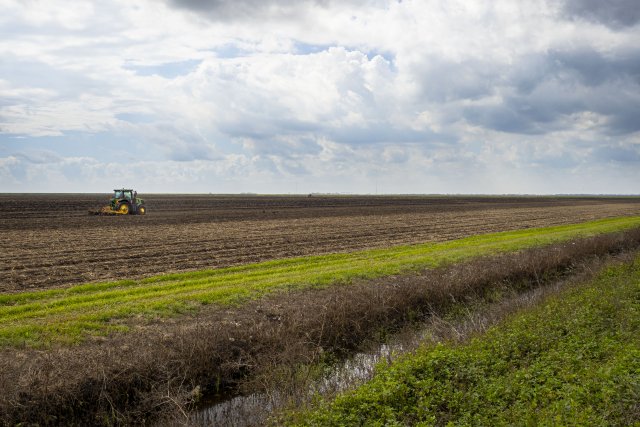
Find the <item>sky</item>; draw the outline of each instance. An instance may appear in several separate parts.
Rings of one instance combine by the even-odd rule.
[[[561,194],[640,194],[640,6],[637,0],[358,1],[354,0],[160,0],[116,1],[0,0],[0,192],[108,192],[120,186],[136,188],[139,193],[280,193]]]

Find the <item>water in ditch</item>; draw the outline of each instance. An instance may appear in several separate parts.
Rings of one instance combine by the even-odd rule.
[[[330,395],[363,382],[371,377],[377,364],[382,360],[390,361],[393,357],[406,351],[408,345],[399,342],[392,344],[384,344],[374,351],[359,353],[334,367],[325,376],[309,385],[306,390],[294,396],[290,393],[274,390],[268,393],[256,393],[238,396],[210,403],[191,414],[189,424],[199,426],[227,426],[240,427],[261,425],[273,411],[290,405],[303,403],[315,395]]]
[[[343,390],[357,386],[371,378],[378,363],[391,361],[401,355],[414,350],[424,343],[434,344],[438,342],[451,340],[458,341],[463,340],[474,334],[481,333],[507,316],[525,307],[535,304],[551,292],[556,292],[562,285],[561,281],[539,288],[533,289],[486,306],[463,309],[455,320],[449,320],[433,316],[420,325],[406,328],[386,343],[377,346],[370,351],[360,352],[334,366],[321,378],[306,384],[302,390],[272,390],[267,393],[256,393],[231,397],[208,402],[190,414],[188,424],[195,426],[224,426],[241,427],[261,425],[276,411],[288,407],[297,407],[309,401],[316,395],[330,396]]]

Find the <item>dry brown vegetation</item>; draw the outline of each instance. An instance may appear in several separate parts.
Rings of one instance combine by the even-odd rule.
[[[601,218],[640,213],[640,198],[600,198],[508,197],[344,196],[194,196],[144,195],[148,208],[147,216],[107,217],[88,216],[86,210],[106,203],[107,195],[6,195],[0,196],[0,291],[5,292],[56,287],[92,281],[120,278],[134,278],[169,272],[228,266],[279,258],[384,247],[392,245],[442,241],[483,233],[581,222]]]
[[[338,356],[356,350],[365,340],[434,314],[441,314],[453,306],[483,299],[499,298],[500,294],[534,287],[569,273],[578,265],[591,259],[636,248],[640,245],[640,229],[628,232],[585,239],[517,253],[482,259],[410,276],[391,277],[344,286],[274,295],[234,309],[211,308],[194,318],[186,317],[149,324],[141,331],[94,341],[82,346],[41,351],[28,349],[4,350],[0,358],[0,417],[8,426],[20,422],[46,424],[67,424],[144,423],[151,416],[169,413],[180,414],[200,392],[212,392],[236,387],[247,379],[270,378],[274,372],[292,372],[301,364],[325,361],[328,355]]]

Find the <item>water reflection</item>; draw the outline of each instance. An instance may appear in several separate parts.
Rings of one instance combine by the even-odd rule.
[[[360,353],[338,364],[319,380],[309,385],[306,390],[295,396],[275,390],[269,393],[255,393],[244,396],[236,396],[226,400],[215,402],[192,413],[189,424],[197,426],[219,426],[242,427],[262,425],[273,411],[293,404],[298,405],[310,400],[315,395],[331,395],[362,383],[371,378],[378,363],[382,360],[389,362],[396,356],[404,352],[409,348],[414,348],[422,337],[417,331],[411,338],[409,346],[405,335],[403,342],[397,342],[390,344],[383,344],[373,351]]]

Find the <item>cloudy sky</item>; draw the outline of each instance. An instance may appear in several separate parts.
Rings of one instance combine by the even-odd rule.
[[[358,1],[354,0],[182,0],[116,1],[0,0],[0,192],[108,192],[119,186],[135,187],[139,192],[286,193],[333,192],[366,193],[640,193],[640,6],[637,0]]]

